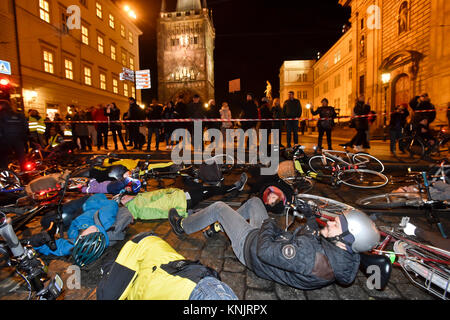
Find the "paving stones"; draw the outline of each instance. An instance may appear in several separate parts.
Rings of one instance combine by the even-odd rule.
[[[336,300],[339,298],[335,289],[335,285],[331,285],[320,289],[312,290],[305,291],[305,294],[308,300]]]
[[[247,291],[245,293],[245,300],[276,300],[277,298],[275,293],[273,292],[264,291],[260,290],[252,289],[247,289]]]
[[[305,300],[307,299],[305,295],[304,291],[287,286],[276,283],[275,284],[275,292],[279,300]]]
[[[239,260],[232,258],[226,258],[224,264],[224,271],[237,273],[244,272],[246,269],[246,267],[242,264],[239,262]]]
[[[248,287],[253,288],[270,291],[272,291],[274,287],[274,282],[272,281],[266,280],[259,277],[254,274],[251,270],[247,269],[247,277],[246,282]]]
[[[245,295],[246,288],[245,281],[245,277],[246,275],[242,273],[236,273],[224,271],[220,273],[221,280],[229,286],[234,292],[239,299],[239,300],[243,300]]]

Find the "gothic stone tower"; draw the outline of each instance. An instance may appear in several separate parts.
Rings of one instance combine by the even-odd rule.
[[[177,0],[176,12],[167,12],[165,0],[163,0],[158,25],[158,97],[161,102],[174,101],[177,96],[183,93],[186,103],[195,94],[200,95],[202,101],[206,102],[214,97],[214,66],[213,57],[215,34],[211,14],[206,5],[206,0],[201,5],[200,0]]]

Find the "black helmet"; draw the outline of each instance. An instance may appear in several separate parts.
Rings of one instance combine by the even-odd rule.
[[[113,165],[115,166],[111,166],[108,175],[108,177],[113,178],[117,180],[122,179],[124,174],[128,171],[129,171],[125,166],[121,165]]]

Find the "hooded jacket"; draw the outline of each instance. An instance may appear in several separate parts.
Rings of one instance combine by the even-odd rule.
[[[82,205],[83,213],[71,222],[69,229],[67,233],[69,239],[64,239],[60,238],[55,241],[58,250],[52,251],[46,244],[35,248],[36,251],[45,255],[65,256],[71,254],[75,241],[82,230],[89,228],[91,226],[95,225],[101,233],[105,234],[106,246],[109,246],[109,238],[107,232],[115,222],[118,210],[118,203],[112,200],[108,200],[104,194],[97,194],[92,196]]]
[[[244,253],[246,265],[259,277],[270,280],[299,289],[306,290],[317,289],[328,285],[336,281],[342,284],[349,284],[354,281],[359,268],[360,260],[359,254],[353,254],[340,248],[323,238],[317,235],[319,229],[314,217],[308,219],[307,226],[299,236],[297,231],[293,234],[284,232],[278,227],[273,219],[266,219],[260,229],[256,229],[248,234],[245,242]]]

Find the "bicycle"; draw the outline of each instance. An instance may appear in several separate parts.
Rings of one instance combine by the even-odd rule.
[[[392,270],[392,266],[401,267],[408,278],[414,284],[426,290],[430,293],[444,300],[448,300],[447,294],[450,288],[450,252],[413,240],[408,236],[402,232],[410,218],[403,218],[399,226],[394,228],[382,226],[378,228],[382,237],[379,245],[370,252],[360,254],[361,258],[361,267],[368,276],[368,266],[378,266],[380,271],[380,281],[378,290],[383,290],[388,284]],[[303,219],[304,217],[300,210],[297,210],[296,201],[300,200],[307,203],[311,208],[316,216],[316,220],[319,225],[324,226],[328,220],[333,220],[339,215],[349,210],[359,210],[354,207],[335,200],[319,196],[308,194],[301,194],[295,196],[295,201],[286,205],[286,231],[293,222],[289,222],[289,215]],[[421,279],[418,280],[419,275]]]
[[[293,154],[293,167],[296,170],[291,170],[287,174],[283,174],[283,179],[295,181],[297,179],[304,181],[312,180],[324,181],[329,178],[332,187],[338,187],[343,184],[356,188],[368,189],[379,188],[383,187],[388,183],[389,179],[381,172],[372,170],[366,168],[377,167],[380,171],[384,171],[384,166],[379,160],[372,156],[364,153],[353,154],[346,151],[340,153],[345,153],[350,161],[349,163],[340,157],[332,155],[330,150],[324,150],[324,153],[310,158],[304,153],[304,147],[300,146],[295,146]],[[302,163],[307,163],[312,171],[305,173],[302,167]]]

